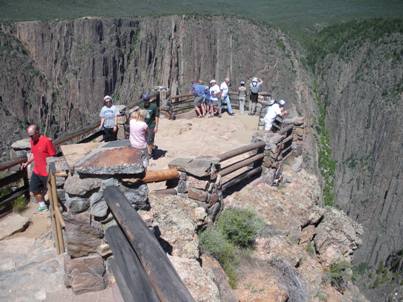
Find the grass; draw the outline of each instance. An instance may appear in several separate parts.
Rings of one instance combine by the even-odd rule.
[[[240,255],[245,254],[246,250],[253,248],[254,241],[259,231],[263,228],[264,224],[262,220],[256,216],[254,212],[250,210],[238,209],[226,209],[220,216],[214,226],[208,228],[200,234],[200,242],[202,251],[209,254],[218,260],[228,277],[229,283],[232,288],[236,287],[238,277],[236,272],[239,261]]]
[[[403,2],[399,0],[318,0],[303,1],[289,0],[254,0],[250,1],[234,0],[222,0],[218,1],[208,0],[177,1],[157,0],[117,0],[113,1],[101,0],[66,1],[60,0],[18,0],[12,1],[0,0],[0,20],[37,20],[70,19],[88,16],[121,17],[192,14],[199,15],[222,15],[243,17],[252,20],[278,26],[302,40],[310,37],[312,32],[327,25],[358,19],[373,18],[392,18],[401,17],[403,13]]]
[[[334,182],[336,166],[336,161],[332,157],[330,142],[330,136],[325,124],[326,114],[326,104],[320,99],[316,84],[314,84],[314,88],[313,90],[315,99],[319,110],[319,114],[317,118],[316,129],[318,137],[319,161],[319,167],[323,180],[322,189],[323,201],[326,206],[333,206],[335,199],[334,186]]]

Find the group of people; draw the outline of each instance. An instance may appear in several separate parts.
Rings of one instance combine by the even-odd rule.
[[[207,116],[209,117],[216,116],[221,117],[224,107],[224,106],[229,115],[234,115],[229,94],[230,78],[225,78],[223,82],[219,85],[215,79],[211,80],[207,86],[201,80],[192,82],[192,92],[194,96],[194,107],[198,117],[203,117]],[[262,89],[263,80],[253,77],[249,85],[249,92],[247,88],[245,81],[241,80],[238,89],[238,96],[240,112],[243,115],[245,111],[245,103],[248,95],[250,96],[249,107],[249,115],[256,115],[256,105],[258,101],[258,97],[259,93]]]

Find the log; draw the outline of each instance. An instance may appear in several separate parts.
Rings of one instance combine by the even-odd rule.
[[[177,169],[175,168],[171,168],[173,169],[167,169],[156,171],[148,170],[145,175],[145,177],[141,180],[146,183],[154,182],[158,182],[175,179],[179,178],[179,173]]]
[[[0,198],[0,207],[2,207],[8,204],[13,201],[20,196],[25,194],[29,189],[29,186],[23,186],[12,192]]]
[[[125,302],[146,301],[155,302],[159,301],[156,293],[152,287],[150,281],[139,260],[121,229],[117,226],[111,226],[106,230],[105,235],[107,241],[112,250],[114,261],[118,270],[116,275],[114,269],[114,274],[117,279],[119,287]]]
[[[12,167],[25,162],[27,161],[27,158],[25,157],[18,157],[18,158],[1,163],[0,164],[0,171],[6,170]]]
[[[290,126],[287,126],[283,128],[280,129],[279,134],[284,134],[293,129],[295,127],[292,125],[288,125]]]
[[[231,158],[239,155],[256,149],[263,148],[265,147],[265,142],[261,141],[261,142],[254,143],[237,148],[227,152],[221,154],[217,156],[221,162]]]
[[[8,185],[16,182],[24,178],[24,174],[26,174],[26,170],[18,170],[18,171],[9,175],[5,177],[0,179],[0,188],[4,187]]]
[[[262,153],[255,155],[243,160],[242,160],[230,165],[227,167],[221,170],[220,170],[218,174],[222,177],[231,173],[250,164],[255,162],[264,158],[264,154]]]
[[[225,191],[231,187],[240,183],[257,175],[261,173],[262,169],[261,167],[257,167],[249,170],[229,180],[222,185],[222,191]]]
[[[180,98],[184,98],[193,97],[195,96],[192,94],[183,94],[185,95],[180,95],[170,96],[169,99],[170,99],[172,103],[178,102],[179,101],[174,101]]]
[[[116,263],[115,259],[112,257],[110,261],[110,266],[115,279],[118,285],[119,291],[122,298],[124,302],[131,301],[135,301],[135,299],[130,291],[130,288],[125,279],[122,272],[120,270]]]
[[[51,198],[50,202],[52,207],[53,207],[53,213],[55,221],[55,227],[57,236],[58,246],[58,254],[63,253],[64,253],[65,249],[64,244],[64,240],[62,232],[62,227],[64,224],[64,219],[60,220],[59,219],[62,215],[58,216],[57,213],[58,209],[60,211],[58,207],[58,200],[56,188],[56,181],[55,177],[53,173],[49,173],[50,183],[50,188],[48,188],[48,193],[50,198]]]
[[[162,302],[175,301],[179,302],[194,301],[190,293],[183,283],[178,274],[175,270],[156,238],[149,230],[144,222],[138,214],[129,204],[126,198],[118,188],[110,186],[104,190],[104,197],[113,215],[127,237],[132,247],[135,251],[141,262],[158,297]]]

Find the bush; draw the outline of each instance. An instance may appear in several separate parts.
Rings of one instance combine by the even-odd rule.
[[[25,197],[26,196],[20,196],[14,200],[13,205],[13,209],[14,211],[19,213],[26,209],[27,205],[27,203]]]
[[[348,282],[351,281],[352,272],[350,263],[346,261],[342,261],[334,263],[333,263],[330,267],[328,274],[328,276],[330,280],[331,285],[336,288],[339,292],[343,293],[346,287]]]
[[[257,235],[259,231],[263,228],[264,224],[262,220],[256,216],[254,212],[250,210],[240,209],[236,209],[234,208],[225,210],[219,218],[217,222],[217,227],[220,232],[232,243],[243,248],[247,248],[252,246]]]

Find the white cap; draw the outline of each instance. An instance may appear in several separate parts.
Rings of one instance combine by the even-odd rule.
[[[252,81],[257,82],[258,80],[258,78],[257,77],[253,77],[252,80]]]
[[[104,97],[104,101],[108,101],[108,100],[112,101],[112,100],[111,96],[107,95]]]
[[[216,83],[216,80],[214,79],[213,78],[210,82],[210,84]]]
[[[284,100],[280,100],[279,103],[279,105],[284,106],[286,102]]]

